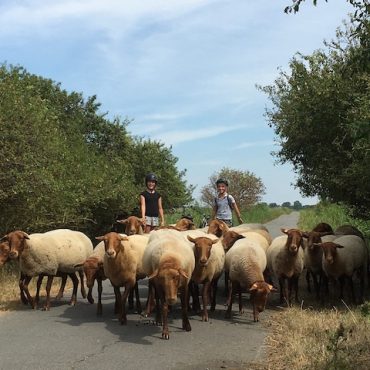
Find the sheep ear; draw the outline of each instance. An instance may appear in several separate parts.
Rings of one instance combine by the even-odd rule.
[[[216,244],[219,240],[219,238],[212,240],[212,244]]]
[[[158,269],[154,270],[156,271],[152,271],[154,272],[149,276],[148,277],[149,280],[152,279],[158,275]]]
[[[276,290],[278,289],[273,286],[269,284],[268,285],[269,290],[275,292],[273,291],[278,291]]]
[[[97,240],[101,240],[99,241],[105,240],[105,236],[99,236],[94,238]]]
[[[281,232],[285,234],[288,234],[289,229],[285,228],[281,228]]]
[[[187,279],[190,277],[186,274],[186,272],[181,269],[178,270],[178,271],[180,275]]]
[[[335,243],[333,244],[337,247],[335,248],[345,248],[343,247],[345,246],[341,245]]]
[[[196,240],[189,235],[188,234],[187,238],[189,241],[195,244]]]
[[[83,266],[84,264],[85,263],[80,263],[75,265],[74,264],[74,268],[78,268]]]
[[[252,285],[249,289],[249,292],[256,291],[258,288],[257,284],[255,283],[253,284]]]
[[[119,238],[121,241],[129,241],[129,238],[126,236],[120,235]]]
[[[122,219],[124,220],[118,220],[116,221],[117,223],[126,224],[128,220],[126,219]]]

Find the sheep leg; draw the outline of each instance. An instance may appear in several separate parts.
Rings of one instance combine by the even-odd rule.
[[[318,282],[317,275],[313,273],[312,274],[314,287],[316,295],[316,299],[319,300],[320,298],[320,293],[321,279],[321,275]]]
[[[339,280],[338,278],[340,285],[340,294],[339,299],[344,299],[343,293],[345,282],[345,278],[346,277],[343,276],[339,277]]]
[[[35,304],[37,306],[39,303],[40,291],[44,275],[42,274],[40,275],[39,275],[36,286]]]
[[[122,315],[122,302],[120,288],[115,286],[114,285],[115,301],[115,314],[118,314],[119,316],[120,319]]]
[[[244,313],[242,299],[242,290],[240,284],[238,284],[238,294],[239,302],[238,300],[239,306],[239,314],[243,314]]]
[[[146,310],[145,317],[149,317],[150,316],[154,306],[156,306],[155,297],[155,290],[153,282],[152,283],[149,279],[148,288],[148,295],[146,305]]]
[[[20,297],[23,304],[26,305],[28,304],[28,300],[23,289],[23,285],[24,279],[27,277],[22,273],[21,273],[19,281]]]
[[[195,313],[196,313],[200,312],[201,308],[199,298],[199,285],[192,281],[190,283],[192,295],[193,305],[192,303],[192,308]]]
[[[288,294],[285,282],[285,278],[281,277],[279,277],[280,293],[280,303],[283,304],[285,302],[289,305],[287,297],[288,297]]]
[[[298,288],[299,290],[298,286],[299,276],[294,276],[290,279],[292,279],[292,287],[294,290],[295,295],[294,296],[295,302],[297,303],[299,302],[298,295]]]
[[[218,284],[218,279],[215,279],[212,283],[212,295],[210,311],[212,312],[215,311],[216,304],[216,300]]]
[[[88,302],[91,304],[95,303],[94,302],[94,299],[92,295],[92,289],[94,288],[90,287],[88,290],[87,297]],[[99,279],[97,279],[98,281],[98,285],[99,283]]]
[[[351,294],[351,298],[353,303],[356,304],[356,299],[354,289],[353,281],[352,276],[351,276],[347,277],[347,278],[349,285]]]
[[[26,296],[28,301],[33,309],[36,309],[37,307],[31,295],[30,294],[28,287],[30,280],[31,282],[32,277],[26,276],[25,276],[23,280],[21,285],[22,285],[21,289],[23,290]]]
[[[102,281],[99,277],[97,280],[98,290],[98,299],[97,310],[97,314],[98,316],[102,315],[102,299],[101,301],[102,293],[102,289],[103,291],[102,285]],[[91,292],[92,288],[89,288],[88,298],[90,294],[91,296]]]
[[[163,324],[162,333],[162,339],[168,340],[169,338],[168,319],[168,305],[165,301],[163,296],[162,301],[162,320]]]
[[[202,321],[208,322],[208,311],[207,313],[208,298],[209,292],[210,282],[208,281],[203,284],[202,294],[203,306]]]
[[[136,307],[136,309],[138,314],[141,314],[142,310],[142,308],[140,300],[138,284],[136,281],[134,289],[135,291]]]
[[[122,299],[122,308],[120,317],[120,321],[121,325],[127,325],[126,307],[126,303],[127,299],[135,284],[135,283],[133,284],[126,284],[124,294],[123,292]]]
[[[188,309],[189,291],[188,284],[185,284],[183,288],[181,290],[180,296],[182,311],[182,329],[186,331],[191,331],[191,326],[188,317]],[[207,315],[207,319],[208,321],[208,317]]]
[[[306,272],[306,276],[307,290],[310,294],[311,293],[311,289],[310,278],[311,273],[308,269]],[[315,286],[315,276],[316,275],[312,274],[314,283],[314,288]]]
[[[225,288],[224,293],[227,298],[229,294],[229,272],[227,271],[225,271],[224,274]]]
[[[49,274],[47,278],[46,293],[46,300],[43,309],[45,311],[49,311],[50,309],[50,293],[53,280],[54,276],[50,275]]]
[[[225,313],[225,317],[226,319],[230,319],[231,317],[231,313],[234,296],[236,292],[236,283],[232,282],[231,287],[231,289],[229,286],[229,292],[228,305],[227,309]]]
[[[228,294],[227,299],[224,305],[227,306],[231,303],[230,302],[232,294],[232,287],[231,289],[232,284],[231,281],[228,281],[228,286],[229,284],[228,290]]]
[[[60,300],[63,296],[64,291],[67,279],[67,274],[63,273],[62,275],[61,273],[61,278],[62,280],[60,288],[58,293],[55,299],[58,300]]]
[[[156,312],[156,316],[155,321],[156,325],[161,325],[162,321],[161,308],[160,302],[164,302],[164,295],[162,295],[160,299],[159,294],[156,289],[155,291],[155,296]]]
[[[132,289],[129,293],[128,298],[128,307],[130,310],[134,308],[134,292]]]
[[[84,272],[81,270],[79,270],[78,273],[80,278],[81,288],[80,287],[82,297],[85,299],[87,297],[86,292],[84,280]]]
[[[75,273],[70,273],[72,274],[68,274],[71,279],[73,283],[73,289],[71,299],[69,303],[69,304],[73,306],[76,304],[77,300],[77,296],[78,284],[79,282],[77,277]]]

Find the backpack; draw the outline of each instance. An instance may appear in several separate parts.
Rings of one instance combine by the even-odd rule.
[[[227,198],[228,204],[231,210],[233,210],[233,206],[231,198],[229,194],[227,194]],[[218,208],[217,203],[217,199],[219,198],[215,197],[214,200],[216,209]]]

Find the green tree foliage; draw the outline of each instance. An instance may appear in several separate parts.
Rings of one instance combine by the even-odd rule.
[[[282,163],[291,162],[298,176],[297,183],[303,194],[309,196],[318,195],[322,198],[347,204],[358,217],[370,218],[370,172],[369,168],[370,158],[370,21],[365,22],[366,27],[362,28],[361,33],[353,33],[355,26],[353,22],[344,30],[337,30],[337,40],[325,44],[328,49],[315,51],[312,55],[305,56],[298,54],[290,61],[290,72],[281,72],[273,85],[260,88],[268,94],[274,106],[266,112],[270,125],[280,139],[281,149],[275,154]]]
[[[0,231],[3,233],[17,228],[30,232],[43,231],[61,227],[77,228],[91,234],[107,231],[117,213],[130,214],[138,204],[138,195],[142,188],[144,175],[148,171],[158,171],[159,176],[164,178],[162,190],[163,198],[177,206],[189,201],[191,188],[187,189],[183,172],[179,172],[176,167],[177,158],[172,155],[171,150],[156,142],[148,142],[129,136],[126,129],[129,122],[116,119],[112,122],[99,112],[100,105],[94,96],[85,100],[81,94],[76,92],[68,93],[53,81],[28,73],[24,68],[1,65],[0,70],[0,168]]]
[[[201,190],[201,200],[212,208],[214,205],[214,200],[217,193],[216,182],[218,178],[223,178],[228,180],[229,184],[228,191],[234,198],[240,208],[245,209],[249,208],[258,202],[265,193],[265,187],[260,178],[256,177],[253,173],[246,171],[236,170],[224,167],[217,173],[210,176],[208,185],[204,186]]]

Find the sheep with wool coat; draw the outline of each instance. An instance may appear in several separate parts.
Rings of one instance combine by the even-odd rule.
[[[259,321],[259,313],[263,311],[265,307],[269,293],[274,289],[271,285],[266,283],[264,280],[263,272],[266,267],[266,254],[262,247],[257,242],[244,238],[236,241],[232,248],[227,252],[225,262],[225,269],[228,273],[232,286],[228,299],[228,307],[225,315],[226,319],[231,317],[231,313],[233,298],[236,292],[239,292],[239,312],[243,313],[241,291],[246,290],[250,293],[253,309],[254,322]]]
[[[274,238],[266,253],[267,255],[267,264],[269,273],[272,273],[278,279],[280,287],[280,300],[282,304],[285,300],[289,306],[291,303],[292,290],[294,289],[296,302],[298,302],[298,280],[304,266],[304,254],[302,246],[303,240],[303,236],[301,231],[296,229],[286,229],[282,228],[281,231],[287,235],[285,235]],[[286,289],[285,280],[288,280],[288,289]]]
[[[31,306],[35,309],[37,302],[31,296],[28,289],[28,285],[33,276],[48,275],[48,280],[46,289],[47,295],[44,309],[50,309],[50,291],[53,277],[65,273],[69,275],[73,281],[73,292],[70,304],[75,304],[76,300],[78,281],[75,272],[82,269],[74,267],[79,261],[83,261],[92,253],[93,249],[92,243],[88,237],[82,233],[66,229],[60,229],[42,233],[38,233],[29,235],[22,231],[15,231],[8,234],[1,239],[8,241],[10,248],[9,258],[14,259],[19,259],[20,269],[24,277],[22,284],[23,289]]]
[[[195,264],[194,253],[190,244],[180,232],[173,230],[159,230],[150,233],[148,244],[143,256],[143,269],[152,281],[156,291],[156,304],[157,310],[156,323],[160,322],[160,314],[162,311],[162,324],[163,322],[162,335],[162,339],[169,339],[168,320],[168,306],[176,303],[178,290],[180,290],[180,294],[182,310],[182,328],[187,331],[191,331],[191,326],[189,321],[187,312],[188,294],[188,286]],[[160,311],[160,302],[162,307]]]
[[[200,237],[194,238],[189,235],[187,237],[190,242],[194,244],[195,267],[192,276],[192,281],[196,284],[203,284],[202,296],[203,302],[203,306],[202,321],[208,321],[208,317],[207,306],[210,287],[212,286],[212,293],[211,311],[215,310],[216,303],[217,285],[218,280],[224,268],[225,256],[225,252],[221,241],[209,233],[206,237]],[[193,297],[193,302],[195,306],[199,307],[199,297],[197,293]]]
[[[352,277],[356,271],[360,279],[360,300],[363,302],[365,281],[367,276],[368,252],[366,245],[363,239],[356,235],[345,235],[337,238],[331,242],[318,243],[317,245],[323,249],[322,267],[327,276],[339,280],[340,284],[340,299],[343,299],[343,291],[345,280],[347,280],[349,284],[352,299],[354,303],[356,302]]]

